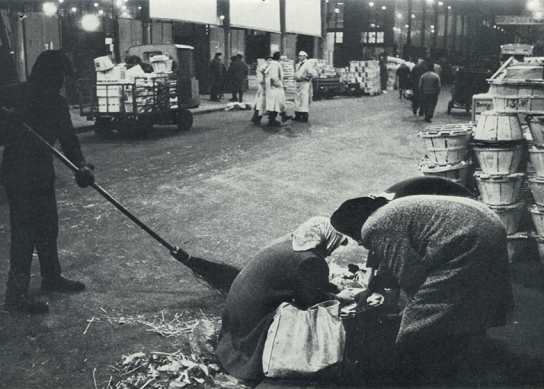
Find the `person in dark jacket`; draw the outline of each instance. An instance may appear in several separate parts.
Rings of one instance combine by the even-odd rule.
[[[48,313],[48,305],[28,297],[31,265],[34,249],[38,256],[42,278],[41,289],[45,291],[64,292],[82,291],[85,287],[83,283],[62,278],[57,249],[58,219],[54,187],[55,177],[52,152],[22,125],[23,122],[33,128],[35,132],[52,146],[59,139],[62,150],[69,160],[80,169],[75,179],[80,187],[86,187],[94,182],[93,167],[86,162],[72,124],[67,101],[60,94],[65,75],[72,71],[68,57],[59,50],[50,50],[41,53],[37,58],[27,82],[4,87],[0,93],[0,106],[8,123],[1,126],[7,139],[4,151],[1,175],[10,210],[11,236],[10,263],[4,309],[11,312]]]
[[[410,76],[410,82],[412,89],[413,93],[412,106],[413,113],[415,116],[420,108],[419,115],[423,117],[423,111],[420,109],[421,105],[421,95],[419,89],[419,82],[421,77],[424,73],[428,71],[428,61],[421,59],[420,58],[418,63],[412,70]]]
[[[440,77],[434,72],[434,68],[432,64],[429,64],[427,72],[422,75],[419,82],[419,90],[421,101],[420,113],[422,110],[425,116],[424,121],[431,123],[437,103],[439,94],[441,89],[441,84]]]
[[[228,74],[229,82],[231,86],[232,90],[232,99],[229,101],[234,101],[243,102],[243,95],[245,86],[245,82],[247,78],[249,71],[247,64],[243,60],[243,55],[239,54],[232,57],[233,61],[230,66],[228,70]]]
[[[473,337],[483,335],[488,328],[503,326],[514,305],[512,290],[508,274],[508,258],[506,230],[498,216],[482,203],[466,197],[435,195],[409,195],[389,201],[382,197],[346,200],[330,219],[333,227],[351,237],[369,250],[367,266],[373,269],[385,266],[409,299],[403,312],[395,347],[396,351],[395,376],[402,385],[447,385],[452,383]],[[369,284],[371,288],[374,283],[371,279]]]
[[[396,75],[398,79],[399,99],[403,99],[403,93],[408,89],[410,89],[409,79],[410,77],[410,69],[405,63],[401,63],[399,67],[396,72]]]
[[[211,101],[219,101],[222,93],[222,89],[224,81],[226,75],[224,70],[224,66],[221,61],[222,53],[216,53],[213,60],[210,62],[209,69],[209,79],[211,87],[210,98]]]
[[[254,384],[263,379],[262,355],[267,333],[277,308],[284,302],[293,302],[301,308],[305,309],[317,303],[333,299],[344,301],[353,301],[348,290],[339,291],[337,286],[329,283],[329,269],[325,259],[338,247],[347,243],[347,238],[332,228],[329,219],[324,217],[314,217],[305,222],[292,233],[276,240],[259,252],[253,260],[249,262],[234,281],[230,289],[225,305],[222,317],[222,326],[216,353],[222,366],[230,375]]]

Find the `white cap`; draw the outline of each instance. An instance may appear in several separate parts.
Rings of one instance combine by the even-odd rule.
[[[306,52],[302,51],[300,51],[298,55],[303,55],[307,57],[308,55]]]

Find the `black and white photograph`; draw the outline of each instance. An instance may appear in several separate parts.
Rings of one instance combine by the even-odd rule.
[[[13,389],[500,389],[544,388],[544,0],[0,0],[0,388]]]

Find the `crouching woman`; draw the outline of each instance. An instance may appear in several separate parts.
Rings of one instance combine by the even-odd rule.
[[[262,356],[268,330],[272,322],[277,308],[284,302],[291,302],[303,309],[324,301],[334,299],[346,302],[351,299],[349,291],[340,291],[337,286],[329,283],[329,269],[325,258],[340,246],[347,244],[347,237],[333,229],[328,218],[314,216],[291,233],[273,242],[257,254],[238,275],[231,286],[222,315],[222,327],[216,353],[223,367],[229,374],[250,384],[256,384],[264,378],[262,363]]]
[[[408,298],[396,340],[397,358],[397,378],[405,385],[434,385],[453,382],[473,336],[484,333],[486,329],[506,325],[506,314],[513,308],[513,295],[508,273],[508,259],[506,231],[500,219],[484,204],[467,198],[451,196],[416,195],[396,199],[390,202],[382,198],[360,198],[346,201],[331,217],[332,226],[358,241],[369,250],[367,265],[375,269],[382,265],[389,269]]]

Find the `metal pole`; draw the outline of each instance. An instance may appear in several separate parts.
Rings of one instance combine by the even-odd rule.
[[[422,6],[422,15],[421,32],[421,36],[420,45],[423,49],[425,45],[425,39],[426,11],[426,0],[421,0]]]

